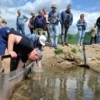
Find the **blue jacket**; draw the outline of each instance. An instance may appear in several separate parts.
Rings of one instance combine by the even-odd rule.
[[[19,25],[24,25],[24,24],[28,19],[26,16],[22,15],[18,16],[17,17],[16,25],[18,26]]]
[[[79,19],[76,24],[78,28],[78,30],[86,30],[87,24],[85,20],[86,19],[81,20]],[[80,24],[84,24],[85,25],[80,25]]]
[[[61,14],[61,24],[64,24],[68,26],[72,25],[73,19],[73,14],[71,12],[67,13],[67,11],[62,11]]]
[[[41,52],[42,50],[42,45],[40,44],[38,44],[39,35],[33,34],[26,34],[26,36],[30,38],[33,42],[33,43],[34,48],[38,48]]]
[[[55,12],[51,11],[50,10],[48,17],[49,22],[50,20],[50,24],[54,24],[58,25],[60,20],[60,15],[58,11]],[[58,20],[54,18],[57,17],[58,19]],[[51,17],[52,17],[52,18],[51,19]]]

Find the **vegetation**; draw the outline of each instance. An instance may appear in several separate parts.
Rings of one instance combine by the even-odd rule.
[[[68,42],[71,44],[77,44],[78,34],[68,34]],[[90,39],[91,37],[89,32],[86,32],[85,34],[84,41],[85,45],[86,44],[90,43]],[[61,37],[60,35],[58,39],[58,40],[60,44],[61,39],[59,38]]]
[[[77,52],[76,48],[72,48],[71,50],[73,53],[77,53]]]
[[[63,53],[63,49],[59,48],[58,47],[55,51],[55,53],[56,55],[61,54]]]

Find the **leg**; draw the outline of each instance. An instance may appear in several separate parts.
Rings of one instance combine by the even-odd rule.
[[[20,27],[22,34],[25,34],[25,29],[24,25],[21,25]]]
[[[50,35],[51,43],[51,47],[55,46],[54,45],[54,36],[53,25],[51,23],[50,28]]]
[[[61,26],[61,40],[63,47],[64,45],[64,38],[65,32],[65,28],[62,24]]]
[[[20,32],[20,27],[21,26],[17,25],[17,31]]]
[[[47,32],[48,38],[48,42],[50,42],[50,30],[48,22],[47,25]]]
[[[65,44],[68,44],[68,31],[69,27],[65,27],[65,34],[64,38],[65,36],[64,40]]]
[[[92,44],[93,39],[92,35],[91,37],[90,44]]]
[[[78,45],[81,44],[81,39],[82,31],[80,29],[78,32]]]
[[[85,30],[82,30],[81,42],[81,46],[83,43],[85,34]]]
[[[97,42],[97,36],[95,36],[95,45]]]
[[[54,28],[54,44],[55,48],[57,48],[58,42],[58,25],[55,25]]]
[[[97,38],[99,44],[100,42],[100,28],[98,28],[98,37]]]

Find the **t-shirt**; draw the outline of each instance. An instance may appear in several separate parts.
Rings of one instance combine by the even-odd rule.
[[[18,49],[16,49],[15,48],[15,53],[16,51],[17,50],[17,53],[18,51],[21,55],[21,59],[23,63],[24,61],[24,63],[28,60],[28,56],[27,56],[34,48],[32,40],[23,34],[22,34],[18,32],[13,29],[12,30],[11,28],[10,33],[14,33],[13,34],[21,36],[22,38],[20,42],[13,47]]]
[[[9,30],[11,29],[7,27],[4,27],[0,28],[0,56],[4,55],[5,54],[5,50],[7,46],[8,36],[8,30]]]

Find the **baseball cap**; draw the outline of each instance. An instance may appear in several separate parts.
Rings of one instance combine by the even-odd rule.
[[[39,39],[40,43],[40,44],[44,46],[46,41],[46,37],[44,35],[40,35]]]
[[[57,8],[56,4],[52,4],[51,8],[54,8],[52,7]]]

